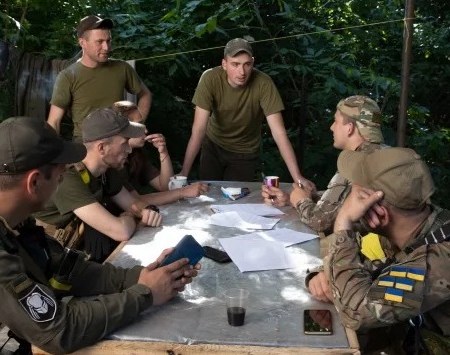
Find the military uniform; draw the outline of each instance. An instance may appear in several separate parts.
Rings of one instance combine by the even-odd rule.
[[[447,270],[450,252],[450,240],[427,243],[423,239],[444,225],[450,225],[450,212],[434,206],[433,210],[416,236],[401,250],[394,250],[386,239],[381,243],[387,258],[393,257],[394,262],[380,269],[379,263],[367,259],[360,252],[358,235],[351,231],[340,231],[332,235],[329,253],[325,261],[325,271],[329,277],[335,305],[345,326],[355,329],[364,329],[388,326],[397,323],[404,323],[414,316],[423,314],[425,327],[446,337],[450,337],[450,274]]]
[[[2,217],[0,220],[0,297],[2,301],[0,307],[0,321],[5,324],[19,337],[51,353],[64,353],[71,352],[96,342],[112,331],[132,321],[142,311],[152,305],[152,295],[150,289],[143,285],[136,284],[142,267],[127,269],[116,268],[110,264],[102,265],[84,260],[83,254],[76,254],[69,263],[63,256],[67,254],[56,241],[45,236],[42,227],[36,227],[33,220],[28,220],[15,230],[11,229]],[[74,296],[78,297],[97,296],[93,299],[83,300],[76,298],[61,300],[65,296]]]
[[[326,232],[332,229],[333,224],[336,218],[338,211],[351,189],[351,185],[350,181],[341,176],[339,173],[336,173],[330,181],[325,192],[322,195],[320,199],[316,202],[309,198],[304,199],[297,204],[296,209],[302,222],[318,232]],[[366,152],[368,153],[381,148],[381,145],[365,141],[356,149],[357,151]]]

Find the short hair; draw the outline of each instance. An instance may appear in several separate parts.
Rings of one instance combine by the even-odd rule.
[[[19,186],[24,177],[28,172],[16,174],[0,174],[0,191],[7,191]],[[46,164],[42,166],[37,168],[36,169],[40,171],[46,180],[50,179],[54,170],[58,164]]]

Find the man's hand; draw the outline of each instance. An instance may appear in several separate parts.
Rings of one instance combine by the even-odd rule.
[[[300,187],[298,183],[293,183],[292,185],[293,189],[290,194],[290,201],[291,205],[295,208],[298,204],[299,203],[308,198],[312,198],[313,190],[311,190],[309,186],[305,185],[304,186],[302,182],[302,187]],[[314,188],[315,190],[315,185]]]
[[[200,267],[200,263],[193,267],[188,263],[188,259],[184,258],[166,266],[158,267],[160,264],[169,253],[173,251],[173,248],[164,250],[156,262],[155,262],[142,269],[138,281],[138,283],[142,284],[150,288],[152,292],[153,300],[153,305],[161,305],[177,295],[177,293],[183,290],[186,284],[192,282],[192,278],[196,276]]]
[[[285,206],[289,203],[288,202],[289,195],[282,190],[276,187],[269,187],[265,185],[262,185],[261,190],[261,194],[264,200],[264,203],[269,205],[273,205],[279,207]]]
[[[152,143],[155,148],[159,150],[158,151],[160,155],[164,154],[168,154],[165,138],[162,134],[158,133],[154,134],[146,135],[145,140],[148,142]]]
[[[143,201],[139,200],[131,205],[131,210],[135,217],[141,220],[141,224],[145,226],[155,227],[159,227],[162,221],[162,217],[158,211],[153,210],[149,208],[144,208],[142,207],[143,203]]]
[[[295,182],[298,184],[301,184],[303,189],[304,188],[311,192],[311,194],[315,194],[317,191],[315,184],[311,181],[302,177],[303,178],[297,179],[299,180]]]
[[[383,198],[383,191],[376,191],[353,184],[352,187],[351,192],[340,209],[335,222],[334,229],[335,232],[342,230],[351,230],[354,223],[360,220],[373,207],[372,211],[368,213],[374,218],[373,214],[380,207],[375,205]]]
[[[185,186],[180,189],[181,193],[181,196],[184,198],[197,197],[203,194],[206,194],[209,190],[209,186],[206,184],[198,182]]]
[[[318,273],[309,280],[308,287],[309,291],[314,298],[320,301],[325,302],[333,302],[333,299],[329,283],[324,271],[321,271]]]

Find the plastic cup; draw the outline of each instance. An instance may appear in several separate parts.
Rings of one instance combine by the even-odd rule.
[[[232,326],[241,326],[244,324],[246,309],[249,294],[248,290],[237,288],[226,290],[224,294],[226,301],[228,324]]]
[[[264,184],[269,187],[279,187],[279,177],[277,176],[266,176],[264,179]]]

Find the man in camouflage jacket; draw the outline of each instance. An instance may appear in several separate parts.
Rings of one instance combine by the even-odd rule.
[[[402,327],[410,321],[424,325],[426,334],[433,334],[434,339],[440,339],[440,349],[450,349],[450,274],[448,270],[450,251],[450,212],[431,204],[430,197],[434,191],[433,181],[426,165],[413,150],[404,148],[387,148],[367,154],[361,152],[343,151],[338,160],[338,172],[353,183],[351,191],[338,214],[334,226],[334,233],[330,238],[330,250],[324,261],[324,271],[309,274],[305,282],[313,296],[322,301],[330,300],[334,303],[345,326],[358,330],[392,326]],[[361,252],[360,237],[353,227],[362,217],[368,225],[381,236],[377,258],[372,260]],[[432,343],[425,341],[429,347]]]
[[[350,191],[350,182],[336,172],[318,201],[312,191],[301,183],[294,183],[290,196],[283,191],[277,188],[262,186],[262,195],[266,203],[278,206],[286,205],[289,198],[291,204],[298,212],[302,222],[318,232],[326,232],[331,231],[334,221],[341,205]],[[338,103],[334,117],[334,121],[330,128],[333,133],[334,147],[343,150],[353,150],[367,152],[371,152],[380,148],[383,142],[383,136],[380,128],[381,118],[381,112],[376,102],[365,96],[355,95],[342,100]]]

